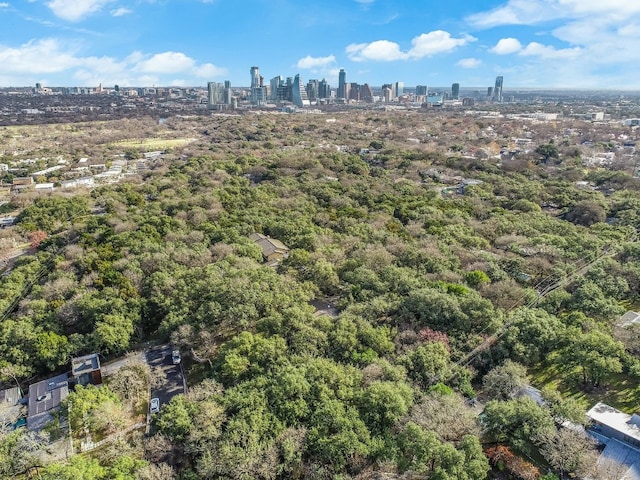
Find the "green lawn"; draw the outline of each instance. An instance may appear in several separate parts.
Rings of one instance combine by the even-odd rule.
[[[559,370],[556,364],[543,364],[529,371],[530,380],[533,385],[539,388],[545,385],[555,387],[564,395],[572,398],[579,402],[585,409],[591,408],[596,402],[603,402],[620,410],[629,413],[633,413],[640,409],[640,382],[635,378],[625,374],[615,374],[610,376],[604,381],[604,385],[588,392],[582,391],[577,384],[567,377],[567,373]]]
[[[130,148],[150,150],[163,150],[186,145],[193,142],[195,138],[180,138],[176,139],[156,138],[142,138],[138,139],[132,139],[115,142],[110,145],[121,148]]]

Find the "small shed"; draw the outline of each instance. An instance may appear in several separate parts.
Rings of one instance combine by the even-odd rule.
[[[20,402],[22,398],[21,390],[17,387],[13,387],[5,390],[0,390],[0,422],[8,423],[10,421],[14,421],[20,415]]]
[[[93,353],[79,357],[71,358],[72,375],[78,384],[85,386],[89,384],[97,385],[102,383],[101,369],[99,357],[97,353]]]

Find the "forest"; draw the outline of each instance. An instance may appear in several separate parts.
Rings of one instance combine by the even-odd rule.
[[[334,115],[247,115],[171,118],[164,127],[198,139],[119,183],[71,193],[20,194],[8,201],[18,212],[16,227],[0,231],[0,239],[32,245],[0,278],[0,377],[6,388],[67,371],[70,357],[95,352],[106,360],[127,355],[149,341],[170,342],[182,351],[189,392],[175,397],[152,417],[152,436],[133,433],[107,448],[43,465],[37,453],[42,444],[23,429],[0,432],[0,477],[24,475],[36,465],[41,479],[458,479],[617,478],[622,466],[598,464],[596,443],[561,424],[585,425],[585,412],[599,400],[630,414],[640,409],[640,324],[622,327],[618,321],[626,311],[640,309],[640,184],[623,143],[636,138],[638,132],[621,124],[597,125],[572,119],[542,122],[441,113],[362,111]],[[122,429],[127,411],[147,410],[146,386],[153,374],[134,363],[97,390],[79,388],[68,395],[72,402],[48,433],[61,436],[60,423],[107,433]],[[291,249],[281,262],[269,264],[250,235],[257,232],[278,240]],[[69,145],[68,155],[115,154],[119,151],[97,144]],[[586,159],[610,151],[619,162],[594,168]],[[519,394],[529,384],[541,390],[543,403]],[[532,141],[529,149],[515,150],[514,138],[525,136]],[[317,303],[330,304],[329,312],[316,312]],[[86,415],[100,419],[87,427]]]

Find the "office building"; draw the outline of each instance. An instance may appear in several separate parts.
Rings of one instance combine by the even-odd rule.
[[[286,100],[286,93],[284,89],[284,80],[282,76],[273,77],[270,81],[270,100],[274,102],[281,102]]]
[[[502,103],[503,99],[503,76],[498,76],[496,77],[495,86],[493,92],[493,99],[495,102]]]
[[[267,94],[266,89],[263,85],[263,77],[260,75],[258,66],[254,66],[250,68],[251,84],[250,90],[251,94],[251,103],[255,105],[261,105],[266,103],[267,98]]]
[[[224,90],[223,85],[215,82],[208,82],[207,86],[208,92],[208,107],[212,108],[216,105],[222,103],[224,96]]]
[[[428,87],[424,85],[418,85],[416,86],[416,90],[415,92],[416,96],[427,96],[428,94]]]
[[[404,83],[402,82],[395,82],[394,95],[396,99],[404,94]]]
[[[382,90],[382,96],[384,100],[384,102],[389,103],[392,99],[392,90],[388,84],[387,85],[383,85]]]
[[[373,96],[373,92],[371,88],[368,83],[366,83],[360,87],[360,100],[366,103],[373,103],[374,99]]]
[[[352,82],[350,83],[349,83],[347,88],[348,94],[348,99],[356,102],[360,101],[360,85],[357,83]]]
[[[255,66],[252,66],[250,70],[251,81],[250,86],[251,89],[257,88],[261,86],[260,79],[259,67]]]
[[[331,88],[330,86],[325,79],[324,79],[319,82],[318,87],[318,98],[323,99],[327,99],[331,98]]]
[[[291,100],[294,105],[301,107],[309,106],[310,104],[305,88],[305,87],[299,74],[297,74],[294,79],[291,85]]]
[[[310,102],[315,102],[318,100],[319,96],[319,81],[314,79],[312,79],[307,83],[306,90],[308,98]]]
[[[232,93],[230,80],[229,82],[228,80],[224,82],[223,99],[223,103],[227,105],[231,104]]]
[[[347,97],[348,91],[347,93],[346,73],[344,69],[340,69],[339,74],[339,79],[337,95],[338,98],[349,98]]]
[[[459,99],[459,95],[460,87],[459,83],[453,83],[451,89],[451,95],[452,99],[456,100]]]

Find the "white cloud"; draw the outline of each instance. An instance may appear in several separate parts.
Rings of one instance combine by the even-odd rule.
[[[495,53],[500,55],[504,55],[518,52],[522,49],[522,45],[518,39],[510,37],[508,38],[504,38],[499,40],[496,45],[489,50],[490,52]]]
[[[346,52],[350,59],[354,61],[376,60],[377,61],[392,61],[406,58],[406,54],[400,51],[400,47],[397,43],[385,40],[380,40],[369,43],[351,44],[346,47]]]
[[[297,67],[301,69],[312,69],[316,68],[325,67],[335,62],[336,60],[334,55],[330,55],[325,57],[313,57],[308,55],[297,62]]]
[[[220,77],[224,75],[228,74],[227,69],[220,67],[210,63],[206,63],[199,66],[194,69],[194,75],[200,78],[209,78]]]
[[[13,73],[22,74],[28,73],[37,74],[53,73],[62,71],[79,65],[78,59],[69,51],[61,47],[60,43],[54,39],[45,39],[37,41],[32,41],[15,48],[0,45],[0,63],[5,74]]]
[[[478,59],[474,58],[465,58],[460,60],[455,64],[463,68],[470,69],[479,67],[482,63],[482,61]]]
[[[112,16],[117,17],[123,16],[132,13],[132,10],[128,8],[124,7],[120,7],[120,8],[115,9],[110,12]]]
[[[532,42],[519,52],[519,55],[526,56],[534,56],[546,59],[567,59],[577,57],[582,53],[582,49],[577,47],[573,48],[557,49],[552,46],[544,45],[537,42]]]
[[[101,10],[103,6],[114,1],[112,0],[52,0],[46,4],[58,18],[74,22],[79,21],[88,16]]]
[[[32,41],[16,47],[0,45],[0,63],[3,67],[0,85],[22,85],[34,83],[46,75],[59,75],[79,81],[81,85],[93,85],[97,83],[127,85],[146,85],[163,83],[167,84],[170,78],[177,77],[188,83],[197,84],[203,79],[213,79],[227,74],[227,70],[210,63],[200,64],[194,59],[181,52],[166,52],[151,54],[135,51],[121,59],[107,56],[101,57],[80,55],[78,46],[53,38]]]
[[[353,61],[363,61],[367,60],[382,61],[391,61],[398,60],[419,59],[440,53],[444,53],[465,45],[476,40],[474,37],[467,35],[457,38],[452,37],[450,33],[442,30],[436,30],[413,38],[411,42],[412,46],[407,52],[402,51],[398,43],[387,40],[380,40],[369,43],[351,44],[347,46],[345,50],[349,58]]]
[[[548,38],[544,43],[534,41],[525,45],[514,39],[502,39],[488,51],[498,54],[517,54],[522,63],[518,65],[515,58],[510,58],[512,69],[521,73],[520,85],[548,84],[551,79],[555,85],[570,84],[571,74],[584,85],[621,86],[628,88],[632,84],[640,59],[640,0],[503,0],[502,6],[470,16],[465,19],[476,28],[491,28],[506,25],[543,26],[542,35]],[[533,33],[532,29],[521,28],[519,37]]]
[[[0,2],[0,8],[7,8],[11,5],[8,3],[4,2]]]
[[[622,21],[632,15],[640,14],[640,2],[632,0],[508,0],[505,4],[489,11],[478,13],[467,17],[467,21],[478,28],[489,28],[502,25],[532,25],[553,20],[570,19],[583,19],[587,21],[592,21],[596,18],[605,18],[611,21]]]
[[[477,28],[488,28],[503,25],[535,24],[555,17],[556,13],[554,11],[557,7],[553,5],[559,0],[544,1],[546,0],[509,0],[506,5],[494,9],[487,12],[483,12],[467,17],[467,21]]]
[[[191,58],[180,52],[176,52],[168,51],[169,52],[158,53],[147,59],[139,62],[135,67],[136,71],[148,73],[152,72],[155,73],[167,74],[183,72],[195,67],[195,61]]]
[[[413,46],[408,53],[409,57],[418,59],[440,53],[448,52],[458,47],[463,46],[476,40],[477,39],[469,35],[465,35],[460,38],[453,38],[449,32],[437,30],[415,37],[412,41]]]
[[[640,23],[629,23],[621,26],[617,29],[617,33],[621,36],[626,37],[640,37]]]

